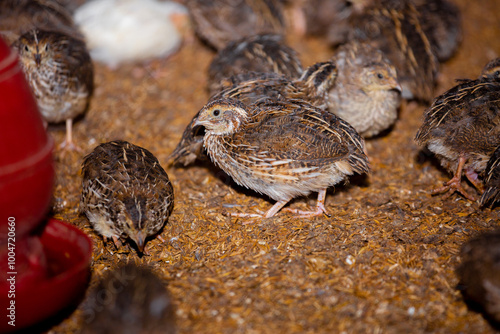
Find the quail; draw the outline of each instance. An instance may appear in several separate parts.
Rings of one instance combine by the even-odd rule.
[[[0,35],[5,38],[8,44],[11,44],[22,35],[33,29],[37,29],[53,31],[57,31],[75,38],[82,37],[75,25],[70,12],[63,6],[60,1],[52,0],[2,0],[0,3]]]
[[[485,189],[480,199],[480,206],[482,207],[495,205],[500,199],[500,146],[499,146],[489,160],[484,173],[484,183]]]
[[[93,64],[91,60],[84,41],[69,36],[62,33],[35,29],[23,34],[12,46],[18,52],[21,66],[36,98],[39,109],[44,119],[48,122],[53,123],[66,122],[66,139],[61,147],[75,148],[72,138],[72,124],[74,118],[84,113],[88,108],[94,85],[94,75]]]
[[[271,0],[215,0],[211,1],[201,0],[191,0],[186,2],[196,32],[199,37],[211,46],[217,50],[224,48],[231,41],[258,34],[269,33],[283,34],[285,25],[282,10],[282,6],[279,1]]]
[[[125,141],[111,141],[98,146],[88,155],[84,159],[82,166],[82,172],[83,176],[80,209],[87,217],[95,230],[105,238],[112,238],[118,249],[121,245],[120,239],[132,239],[140,253],[146,253],[145,249],[146,239],[157,234],[167,221],[172,211],[174,203],[174,196],[173,189],[167,174],[152,153],[145,149]]]
[[[91,291],[83,306],[83,323],[82,334],[110,334],[114,333],[129,334],[173,334],[177,332],[176,326],[175,309],[165,283],[146,265],[137,265],[130,261],[105,272],[103,276],[97,284]]]
[[[450,196],[455,190],[470,200],[476,201],[476,197],[465,190],[461,184],[462,172],[468,179],[481,193],[483,186],[480,179],[486,168],[488,161],[500,143],[500,74],[499,59],[495,59],[486,65],[480,78],[475,80],[465,80],[436,98],[433,103],[425,112],[423,123],[418,131],[415,139],[418,144],[427,148],[437,156],[444,168],[454,173],[453,178],[441,187],[436,189],[431,193],[435,194],[447,192]]]
[[[220,50],[211,63],[208,70],[209,84],[209,90],[211,95],[220,92],[224,87],[225,79],[238,74],[250,72],[262,72],[260,73],[272,72],[284,75],[288,78],[293,79],[300,77],[303,70],[297,52],[283,43],[283,39],[281,35],[267,34],[261,34],[244,38],[230,42],[224,49]]]
[[[327,214],[324,205],[327,188],[345,180],[348,175],[368,173],[369,169],[367,158],[364,152],[364,141],[350,125],[336,116],[300,100],[268,100],[248,105],[234,99],[219,99],[210,102],[202,108],[193,126],[201,125],[205,127],[204,145],[212,161],[240,185],[270,197],[277,202],[264,214],[232,214],[237,216],[250,217],[272,217],[294,197],[306,195],[312,192],[318,192],[316,210],[312,211],[289,210],[305,217]]]
[[[313,64],[302,73],[301,77],[295,80],[291,80],[281,75],[274,73],[261,73],[253,72],[245,73],[230,77],[226,89],[214,95],[211,100],[230,98],[237,99],[245,104],[249,104],[268,99],[280,100],[297,99],[306,101],[319,108],[326,109],[327,92],[334,83],[337,71],[334,63],[330,61]],[[186,128],[179,143],[174,151],[169,158],[170,161],[187,166],[199,158],[203,157],[203,128],[193,126],[199,114],[199,112],[193,118]]]
[[[411,0],[380,0],[367,7],[361,15],[354,15],[351,19],[351,28],[348,34],[348,39],[368,42],[384,53],[396,68],[399,81],[402,87],[402,97],[406,99],[414,99],[422,101],[430,101],[434,94],[434,88],[439,66],[438,60],[433,50],[428,37],[423,30],[420,14]]]
[[[374,136],[388,128],[396,121],[401,98],[401,88],[398,82],[396,70],[384,54],[367,43],[352,41],[337,49],[333,59],[338,71],[335,83],[328,93],[328,103],[330,111],[348,122],[365,138]]]
[[[461,261],[456,271],[459,281],[458,287],[461,291],[466,301],[476,306],[485,314],[486,318],[498,324],[500,323],[500,229],[485,232],[470,240],[462,247],[460,255]]]

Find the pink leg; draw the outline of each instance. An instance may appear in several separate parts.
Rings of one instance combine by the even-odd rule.
[[[324,189],[320,191],[319,190],[318,195],[316,207],[316,211],[305,211],[294,209],[283,209],[290,212],[299,214],[301,218],[305,218],[310,217],[319,216],[323,214],[327,215],[328,217],[330,216],[327,212],[325,206],[324,208],[324,203],[326,196],[326,189]]]
[[[72,119],[67,119],[66,122],[66,138],[65,140],[60,146],[61,149],[73,150],[77,151],[81,151],[81,149],[77,147],[74,143],[72,139]]]
[[[274,216],[281,208],[289,202],[289,198],[288,200],[281,200],[277,202],[264,214],[260,214],[240,213],[230,213],[230,215],[235,217],[252,218],[260,217],[267,218]]]
[[[478,179],[478,174],[473,170],[469,170],[469,169],[465,171],[465,174],[467,178],[476,188],[481,194],[484,192],[484,187],[482,182]]]
[[[457,170],[455,174],[452,179],[445,183],[443,187],[435,188],[437,189],[432,190],[431,194],[434,195],[443,193],[447,193],[444,196],[445,200],[447,198],[456,191],[462,194],[463,196],[472,201],[476,201],[477,199],[476,197],[470,194],[462,187],[461,182],[461,178],[463,167],[467,159],[463,155],[459,159]]]

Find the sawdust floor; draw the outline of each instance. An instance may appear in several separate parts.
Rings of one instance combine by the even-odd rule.
[[[225,210],[266,210],[271,204],[268,200],[234,185],[207,162],[184,168],[167,167],[166,159],[176,145],[187,123],[207,100],[205,72],[214,53],[195,40],[185,44],[179,52],[169,58],[138,65],[126,65],[114,71],[97,64],[95,95],[88,114],[74,125],[74,137],[86,155],[99,143],[117,139],[124,139],[146,148],[156,155],[168,173],[175,189],[175,209],[161,235],[167,241],[151,240],[148,244],[152,256],[138,257],[134,250],[127,248],[117,252],[113,245],[104,246],[102,240],[91,228],[87,219],[77,213],[81,186],[80,166],[83,154],[56,151],[57,177],[52,215],[77,225],[94,240],[92,286],[105,270],[120,260],[132,259],[150,264],[166,279],[177,308],[179,333],[420,333],[425,332],[458,333],[490,333],[492,329],[482,316],[468,309],[456,288],[457,280],[454,270],[459,260],[459,249],[466,240],[482,231],[498,226],[500,208],[482,210],[456,194],[446,200],[429,195],[429,191],[450,177],[415,145],[413,138],[421,122],[424,107],[411,103],[402,110],[397,124],[388,135],[366,142],[373,170],[369,177],[351,179],[350,185],[331,188],[325,201],[332,218],[299,219],[283,212],[273,219],[253,220],[229,218],[224,215]],[[500,2],[496,0],[469,1],[460,0],[464,21],[464,39],[457,56],[443,64],[437,94],[454,85],[454,78],[476,78],[485,62],[500,54]],[[301,40],[290,38],[287,42],[300,53],[304,67],[330,57],[333,52],[319,39]],[[81,309],[51,329],[51,333],[74,333],[83,322]],[[315,195],[295,200],[290,206],[303,209],[315,203]],[[64,126],[50,127],[57,144],[63,141]]]

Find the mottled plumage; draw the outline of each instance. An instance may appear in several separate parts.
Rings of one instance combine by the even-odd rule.
[[[28,32],[23,35],[13,44],[13,48],[17,50],[22,68],[35,96],[40,112],[46,121],[52,123],[66,122],[67,136],[64,145],[72,146],[72,122],[74,118],[84,113],[88,107],[94,84],[93,64],[83,41],[58,32],[45,31],[36,29]]]
[[[335,81],[337,71],[335,65],[331,62],[324,62],[315,64],[306,69],[300,78],[295,80],[291,80],[281,75],[274,73],[247,73],[234,76],[228,79],[228,87],[219,93],[213,96],[211,100],[231,98],[236,99],[245,104],[250,104],[268,99],[279,100],[297,99],[306,101],[319,108],[326,109],[327,105],[326,100],[328,91]],[[175,163],[186,165],[190,164],[203,155],[203,132],[201,128],[193,127],[200,112],[198,112],[186,128],[180,141],[176,148],[169,158]]]
[[[500,324],[500,229],[488,232],[483,233],[466,243],[462,248],[460,256],[462,260],[456,271],[459,279],[459,288],[462,292],[465,300],[479,306],[486,315],[486,318]]]
[[[319,215],[326,213],[324,202],[327,188],[341,182],[349,175],[356,173],[367,173],[369,169],[367,158],[364,152],[364,141],[350,125],[334,115],[299,100],[279,101],[269,101],[247,105],[233,99],[210,101],[201,111],[194,125],[201,125],[205,127],[204,145],[212,161],[235,180],[238,184],[274,199],[277,203],[262,216],[268,218],[275,214],[294,197],[306,195],[312,192],[319,192],[316,211],[294,211],[305,216]],[[260,216],[262,215],[242,214],[242,216]]]
[[[262,34],[243,38],[229,43],[224,49],[220,50],[211,63],[208,71],[209,83],[209,90],[212,95],[222,90],[225,86],[225,80],[235,75],[251,72],[272,72],[284,75],[288,78],[292,79],[300,77],[303,70],[297,52],[284,44],[280,35]]]
[[[197,35],[214,48],[219,50],[225,47],[228,42],[257,34],[272,33],[280,34],[284,32],[284,21],[281,2],[272,0],[190,0],[185,3],[190,13]]]
[[[480,200],[480,206],[484,207],[488,205],[492,206],[496,203],[500,201],[500,147],[498,147],[490,158],[486,167],[484,174],[484,182],[485,190]]]
[[[359,134],[365,137],[371,137],[390,127],[396,121],[401,98],[401,88],[398,82],[396,70],[382,52],[372,47],[367,43],[360,43],[353,41],[339,47],[333,58],[338,70],[335,85],[330,89],[328,103],[330,111],[345,120],[357,130]]]
[[[165,283],[149,267],[141,266],[128,262],[105,272],[102,278],[91,291],[83,307],[83,317],[82,334],[112,334],[116,333],[125,334],[173,334],[177,332],[176,328],[175,309]]]
[[[133,240],[141,253],[145,247],[146,238],[157,234],[165,224],[172,211],[174,203],[173,188],[166,173],[152,153],[145,149],[124,141],[112,141],[98,146],[88,155],[84,159],[82,165],[83,187],[80,205],[80,210],[85,213],[95,230],[105,238],[112,238],[118,247],[120,238],[129,238]]]
[[[498,59],[488,64],[479,79],[463,81],[435,99],[431,107],[426,110],[424,121],[416,136],[416,140],[419,145],[426,147],[437,156],[444,168],[455,173],[453,178],[442,187],[434,190],[433,193],[451,192],[458,191],[470,200],[476,200],[475,196],[467,193],[460,183],[463,170],[468,179],[481,191],[482,184],[478,177],[483,173],[490,158],[500,143],[500,72],[492,67],[492,64],[498,63]]]
[[[439,65],[429,40],[423,29],[421,22],[421,15],[417,10],[411,0],[381,0],[364,10],[363,14],[353,16],[351,23],[352,28],[349,33],[349,39],[353,39],[370,42],[376,48],[382,50],[396,68],[399,81],[402,87],[402,97],[408,99],[415,99],[427,101],[432,99]]]
[[[22,35],[33,29],[37,29],[53,31],[57,31],[75,38],[81,37],[69,11],[61,5],[61,1],[49,0],[2,0],[0,3],[0,34],[11,44]]]

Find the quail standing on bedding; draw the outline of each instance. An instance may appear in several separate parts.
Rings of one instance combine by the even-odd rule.
[[[66,139],[62,146],[68,148],[76,148],[72,139],[72,124],[74,118],[84,113],[88,107],[93,90],[94,82],[93,65],[84,41],[69,36],[62,33],[35,29],[23,34],[13,45],[19,55],[21,66],[36,98],[39,109],[44,119],[50,123],[66,122]]]
[[[465,300],[479,306],[486,315],[487,319],[500,325],[500,229],[483,233],[468,242],[462,247],[460,256],[462,260],[456,271],[459,281],[458,289],[461,290]]]
[[[296,51],[284,44],[282,36],[270,34],[261,34],[240,39],[229,43],[224,49],[220,50],[211,63],[208,71],[209,83],[209,90],[211,95],[220,92],[224,87],[224,80],[232,76],[244,73],[253,72],[259,72],[264,73],[271,72],[284,75],[288,78],[293,79],[300,77],[303,71],[302,66]]]
[[[177,332],[176,328],[175,309],[168,291],[163,281],[150,269],[146,266],[139,266],[130,262],[107,271],[97,285],[90,293],[88,298],[83,305],[84,322],[82,328],[82,334],[111,334],[115,333],[128,334],[173,334]]]
[[[201,125],[205,127],[204,145],[212,161],[240,185],[271,197],[276,202],[264,215],[244,213],[232,215],[247,217],[272,217],[293,198],[318,191],[316,210],[312,211],[289,210],[305,217],[327,214],[324,205],[327,188],[344,180],[348,175],[368,173],[369,169],[367,158],[364,152],[364,141],[350,125],[338,117],[299,100],[268,101],[247,105],[233,99],[222,99],[209,102],[201,111],[194,125]]]
[[[273,0],[214,0],[210,1],[202,0],[190,0],[186,2],[197,35],[216,50],[221,50],[231,41],[237,40],[245,37],[268,33],[282,34],[284,31],[284,21],[281,2]]]
[[[433,194],[446,193],[451,194],[456,190],[469,200],[476,201],[476,196],[467,192],[461,185],[462,172],[481,193],[483,188],[480,178],[485,170],[488,162],[500,143],[500,59],[495,59],[486,65],[479,79],[463,81],[435,99],[431,107],[426,110],[424,121],[417,134],[415,139],[418,144],[427,148],[437,156],[444,168],[454,173],[453,178],[441,187],[433,190]]]
[[[140,253],[145,253],[146,239],[157,234],[163,227],[172,211],[174,203],[173,188],[166,173],[152,153],[145,149],[124,141],[112,141],[98,146],[88,155],[84,159],[82,166],[83,186],[80,209],[87,217],[95,230],[105,238],[112,238],[117,248],[121,246],[120,239],[133,239]]]
[[[306,69],[298,79],[291,80],[281,75],[274,73],[264,73],[250,72],[230,77],[228,81],[232,85],[228,85],[226,89],[214,95],[211,100],[232,98],[236,99],[245,104],[250,104],[268,99],[279,100],[283,100],[294,99],[303,100],[319,108],[323,109],[327,109],[327,94],[330,87],[334,84],[337,72],[336,68],[333,62],[322,62],[313,65]],[[169,158],[170,161],[187,166],[197,159],[204,156],[203,147],[203,139],[204,135],[202,127],[195,127],[194,125],[201,110],[193,118],[186,128],[179,143],[174,151]]]
[[[396,121],[401,98],[401,88],[398,82],[396,70],[382,52],[374,48],[370,44],[352,41],[338,48],[333,58],[338,70],[337,78],[328,95],[328,104],[331,112],[342,118],[354,127],[365,138],[374,136],[387,129]]]

